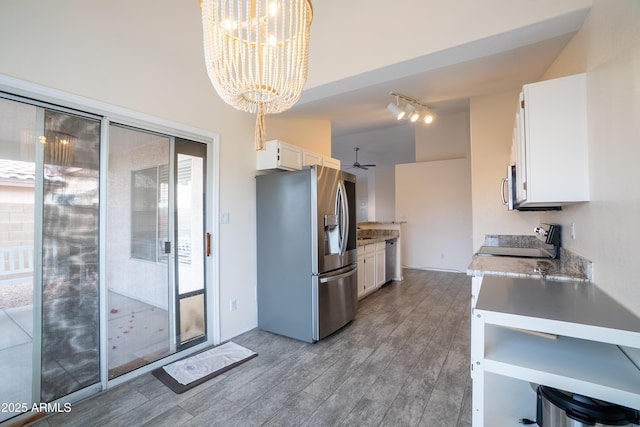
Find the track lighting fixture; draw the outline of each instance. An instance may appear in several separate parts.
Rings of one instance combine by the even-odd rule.
[[[434,120],[435,116],[430,107],[413,98],[393,92],[389,94],[395,97],[395,104],[393,101],[387,105],[387,109],[395,116],[397,120],[407,119],[413,123],[417,122],[419,120],[426,124],[431,124]]]

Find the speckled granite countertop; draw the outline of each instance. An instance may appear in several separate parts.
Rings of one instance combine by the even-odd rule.
[[[357,246],[361,246],[384,242],[388,239],[385,238],[366,238],[362,239],[358,239],[357,242]]]
[[[525,278],[567,281],[581,281],[590,282],[592,277],[592,262],[565,249],[560,247],[560,255],[558,259],[527,258],[518,257],[474,255],[466,273],[471,276],[477,276],[492,275]],[[487,236],[486,243],[498,243],[495,238],[502,236]],[[500,243],[505,241],[499,238]]]
[[[382,242],[399,237],[399,233],[397,230],[377,229],[368,229],[364,230],[358,230],[357,245],[360,246],[378,243]]]

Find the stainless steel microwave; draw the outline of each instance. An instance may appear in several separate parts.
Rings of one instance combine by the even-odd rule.
[[[538,211],[561,210],[561,206],[538,206],[534,207],[528,206],[522,206],[517,202],[516,183],[516,175],[517,171],[515,165],[509,165],[507,168],[507,177],[502,178],[500,191],[502,204],[508,207],[508,210],[531,211]]]

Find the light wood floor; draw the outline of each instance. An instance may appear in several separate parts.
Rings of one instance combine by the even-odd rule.
[[[403,282],[392,282],[360,302],[356,319],[334,335],[316,344],[308,344],[255,329],[232,340],[259,353],[258,357],[181,395],[176,395],[149,373],[74,405],[71,412],[52,415],[36,423],[37,427],[74,426],[281,426],[326,426],[341,425],[364,426],[392,426],[467,427],[471,425],[471,381],[469,377],[470,311],[470,278],[462,274],[405,269]]]

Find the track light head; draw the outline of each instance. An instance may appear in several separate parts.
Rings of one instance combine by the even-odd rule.
[[[426,124],[430,124],[434,121],[434,117],[433,113],[430,112],[432,111],[427,111],[424,116],[423,118],[423,122]]]
[[[406,112],[399,107],[396,103],[391,102],[387,105],[387,109],[395,116],[397,120],[400,120],[405,117]]]

